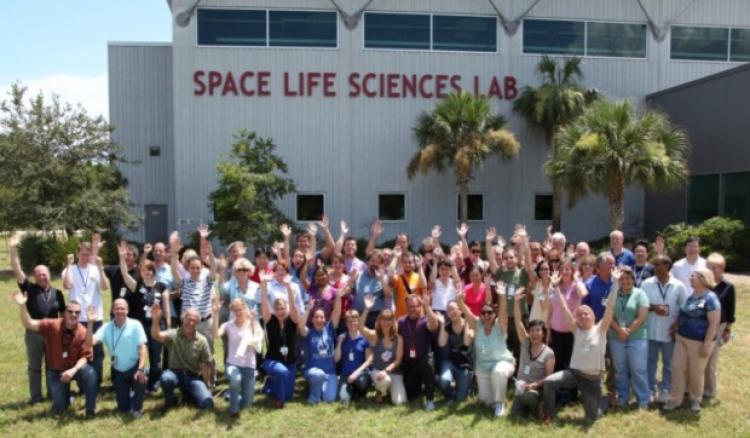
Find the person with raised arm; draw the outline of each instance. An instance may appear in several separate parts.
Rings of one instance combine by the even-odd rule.
[[[565,260],[560,266],[558,274],[559,284],[551,287],[552,293],[549,300],[549,309],[548,322],[550,329],[549,344],[555,354],[555,371],[561,371],[569,368],[574,345],[574,334],[567,322],[564,309],[558,295],[554,293],[554,288],[559,287],[561,291],[560,295],[565,301],[568,311],[574,314],[588,293],[585,285],[575,279],[573,265],[570,260]]]
[[[177,404],[177,400],[174,394],[175,389],[179,387],[183,396],[183,400],[188,400],[202,410],[209,410],[213,409],[214,404],[211,392],[209,388],[212,384],[213,375],[212,364],[214,363],[209,343],[205,336],[196,330],[200,322],[200,314],[197,309],[189,307],[183,308],[182,320],[179,328],[162,331],[158,322],[162,316],[162,307],[155,303],[152,307],[152,316],[151,335],[155,340],[164,344],[170,350],[168,368],[163,370],[160,381],[161,388],[165,398],[164,412]]]
[[[612,289],[603,304],[606,309],[601,319],[597,323],[593,310],[587,305],[580,305],[576,310],[574,315],[570,310],[559,286],[560,280],[559,276],[553,275],[552,282],[555,288],[555,295],[562,305],[562,310],[570,331],[574,333],[574,345],[569,369],[556,372],[545,379],[543,390],[545,425],[556,419],[556,394],[559,389],[578,389],[581,393],[586,419],[591,422],[595,421],[600,415],[600,404],[602,377],[605,370],[605,355],[607,340],[607,334],[614,316],[617,295],[616,291],[619,286],[619,271],[615,270],[611,272],[613,278]]]
[[[109,290],[109,281],[103,270],[102,260],[97,256],[102,244],[101,237],[98,233],[94,233],[90,242],[79,242],[77,256],[78,260],[75,265],[72,253],[67,256],[67,267],[62,271],[63,288],[69,291],[69,299],[77,301],[83,309],[87,309],[89,305],[94,305],[98,309],[93,330],[97,330],[103,323],[104,310],[101,292]],[[101,384],[103,377],[103,369],[104,351],[102,345],[97,345],[93,351],[94,356],[93,365],[97,375],[97,389]],[[84,330],[87,322],[87,317],[86,313],[80,313],[80,322]]]
[[[263,273],[261,277],[261,309],[267,337],[267,348],[262,367],[268,377],[262,391],[274,397],[276,408],[283,408],[285,402],[290,401],[293,396],[297,360],[295,348],[297,326],[300,320],[291,277],[287,274],[282,280],[288,294],[285,299],[278,297],[272,298],[269,292],[269,283],[274,280],[272,275]]]
[[[455,254],[453,260],[445,258],[439,261],[437,256],[433,258],[433,268],[431,271],[429,284],[432,309],[439,313],[445,317],[448,309],[448,303],[455,300],[458,291],[462,290],[464,286],[456,268],[455,262],[461,258],[459,254]]]
[[[349,229],[345,221],[342,220],[340,224],[341,233],[336,245],[336,249],[333,254],[343,254],[344,268],[345,273],[350,274],[355,270],[361,272],[367,269],[366,263],[357,257],[357,239],[351,236],[347,236]]]
[[[678,321],[672,326],[672,330],[676,335],[675,347],[672,360],[672,387],[669,400],[664,406],[664,410],[674,410],[681,406],[687,389],[691,405],[690,409],[694,412],[700,412],[705,382],[705,369],[713,350],[716,346],[716,339],[721,317],[721,304],[718,297],[712,290],[716,285],[713,274],[708,268],[695,268],[691,275],[690,279],[693,292],[689,295],[681,309]]]
[[[126,262],[129,246],[124,242],[120,242],[118,249],[122,279],[127,291],[124,299],[128,305],[128,316],[139,322],[144,330],[147,342],[147,350],[149,363],[147,391],[151,392],[155,391],[157,382],[159,382],[161,374],[160,358],[163,345],[151,337],[150,330],[152,323],[151,309],[154,303],[160,305],[168,300],[168,293],[167,286],[163,283],[156,280],[154,263],[147,259],[141,261],[138,268],[140,274],[136,279],[131,276]],[[164,321],[159,321],[160,328],[167,326]]]
[[[440,323],[440,329],[438,337],[438,345],[443,351],[443,356],[440,365],[438,384],[445,398],[449,403],[465,401],[468,395],[473,372],[472,363],[474,331],[468,325],[456,301],[452,300],[447,303],[445,321]]]
[[[548,322],[550,298],[553,293],[550,280],[551,276],[551,269],[550,264],[543,259],[537,263],[530,278],[529,286],[532,292],[532,298],[531,309],[529,315],[529,321],[538,320]]]
[[[330,403],[336,401],[337,391],[337,380],[334,353],[336,342],[335,332],[340,320],[341,310],[341,299],[343,294],[349,292],[345,289],[336,290],[334,305],[330,315],[330,319],[326,319],[326,314],[323,308],[316,305],[316,301],[312,298],[308,309],[303,316],[297,323],[298,334],[304,339],[305,349],[305,363],[304,376],[309,386],[308,403],[313,405],[322,401]],[[307,326],[308,316],[311,316],[311,328]]]
[[[390,392],[391,401],[395,406],[405,403],[407,399],[403,376],[401,372],[400,367],[403,357],[403,339],[398,333],[398,327],[394,313],[390,308],[378,313],[373,330],[364,325],[368,318],[368,314],[374,305],[374,299],[371,295],[364,298],[364,312],[360,317],[360,327],[362,333],[372,346],[372,360],[370,376],[373,385],[376,390],[376,403],[382,403],[382,398]]]
[[[229,383],[229,413],[233,416],[238,416],[241,410],[250,406],[253,402],[256,371],[256,356],[262,349],[264,333],[257,319],[255,310],[248,308],[245,300],[240,297],[230,300],[231,319],[220,326],[217,319],[213,319],[212,326],[214,338],[227,336],[227,359],[225,365],[225,370]],[[221,306],[217,296],[213,302],[213,313],[217,312]],[[237,273],[235,268],[233,276]]]
[[[373,354],[370,342],[360,333],[360,314],[353,309],[346,312],[346,332],[339,335],[334,355],[335,362],[340,363],[339,388],[338,392],[340,401],[347,403],[351,400],[364,399],[368,389],[372,382],[368,370],[373,361]]]
[[[34,267],[33,274],[34,281],[30,282],[23,271],[18,254],[19,238],[18,234],[12,233],[8,243],[10,255],[10,263],[19,289],[25,293],[27,297],[26,308],[32,319],[39,320],[46,318],[59,318],[64,316],[65,308],[65,298],[61,291],[52,286],[49,268],[44,265],[38,265]],[[27,358],[27,369],[29,384],[30,401],[32,405],[42,401],[42,365],[45,361],[45,352],[44,339],[38,332],[26,329],[24,336]]]
[[[407,297],[413,294],[421,296],[427,285],[422,275],[418,273],[414,254],[407,252],[403,252],[400,247],[395,247],[393,251],[394,256],[391,261],[388,267],[388,273],[390,284],[393,289],[393,300],[395,307],[395,313],[397,318],[401,318],[407,314],[407,305],[406,301]],[[400,264],[400,274],[398,267]]]
[[[86,330],[79,322],[81,306],[76,300],[68,301],[63,318],[53,319],[32,319],[27,309],[28,296],[17,290],[14,296],[15,301],[19,307],[22,323],[26,329],[38,333],[43,337],[47,367],[46,378],[52,400],[52,408],[55,413],[59,414],[66,410],[70,403],[70,382],[74,379],[85,396],[86,418],[94,417],[98,389],[96,372],[89,363],[93,357],[91,349],[86,342]]]
[[[372,329],[379,312],[387,309],[391,309],[393,305],[393,292],[383,268],[383,257],[380,251],[376,250],[367,256],[368,269],[360,274],[356,279],[353,302],[353,308],[359,312],[364,313],[365,307],[365,299],[371,297],[374,303],[371,309],[367,312],[368,318],[365,322],[365,326]]]
[[[113,319],[102,326],[94,333],[93,328],[93,323],[96,318],[96,308],[92,304],[87,310],[88,314],[86,341],[90,347],[102,343],[110,354],[113,371],[112,377],[118,412],[122,414],[130,414],[134,419],[142,416],[143,401],[145,396],[146,382],[145,363],[148,355],[146,334],[144,328],[139,321],[128,317],[128,302],[122,298],[117,298],[113,305]]]
[[[111,292],[111,300],[110,319],[114,318],[113,309],[114,301],[119,298],[123,298],[127,300],[127,296],[128,288],[123,278],[120,262],[119,264],[104,267],[103,271],[109,280]],[[127,249],[124,258],[124,262],[126,266],[126,272],[132,277],[137,278],[139,274],[139,255],[138,248],[134,245],[121,241],[118,246],[118,252],[121,246]]]
[[[553,373],[555,368],[555,355],[552,349],[544,343],[547,336],[547,327],[544,320],[531,318],[527,331],[523,323],[520,304],[524,297],[525,293],[520,291],[514,301],[514,309],[516,332],[521,348],[521,354],[516,379],[516,390],[511,408],[510,417],[518,418],[530,415],[535,418],[542,419],[542,396],[545,378]]]
[[[646,293],[635,285],[636,278],[632,269],[626,265],[621,267],[619,282],[619,291],[617,295],[615,313],[608,335],[608,339],[615,371],[615,383],[618,394],[619,407],[627,407],[632,386],[640,410],[647,409],[650,403],[650,395],[647,370],[648,354],[647,318],[650,304]]]
[[[494,417],[502,417],[505,412],[505,398],[508,380],[512,376],[515,369],[515,360],[507,345],[506,341],[508,334],[507,302],[505,285],[501,282],[497,286],[496,291],[498,295],[499,311],[490,303],[484,304],[481,309],[480,317],[475,316],[464,303],[463,294],[458,294],[457,301],[465,316],[470,328],[474,331],[475,373],[478,389],[478,400],[486,406],[494,406]]]
[[[676,322],[679,316],[680,310],[687,298],[687,293],[684,285],[670,274],[672,260],[667,256],[662,254],[654,257],[651,263],[654,268],[655,276],[647,279],[642,283],[642,288],[649,300],[650,305],[647,323],[647,335],[649,344],[647,372],[649,389],[654,402],[666,403],[668,401],[672,378],[672,360],[675,343],[671,328]],[[657,381],[656,377],[659,355],[661,355],[662,367],[662,377],[660,385],[660,392],[657,392]]]

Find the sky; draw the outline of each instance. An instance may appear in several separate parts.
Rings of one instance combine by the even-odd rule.
[[[46,95],[54,93],[59,95],[62,101],[81,104],[92,115],[108,115],[107,42],[112,41],[134,41],[171,42],[171,16],[166,0],[0,0],[0,100],[5,100],[11,84],[18,81],[36,95],[40,90]]]

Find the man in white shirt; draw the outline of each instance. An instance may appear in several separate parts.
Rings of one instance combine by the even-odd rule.
[[[689,237],[685,244],[684,249],[686,257],[675,262],[670,273],[684,284],[689,296],[693,291],[690,282],[690,277],[694,270],[698,268],[706,268],[706,262],[704,258],[700,256],[700,242],[698,237]]]
[[[685,286],[669,272],[672,265],[671,259],[665,255],[658,255],[653,258],[652,263],[654,267],[655,275],[643,281],[641,287],[647,295],[650,304],[647,322],[647,329],[649,344],[647,372],[648,372],[648,384],[654,401],[665,403],[668,399],[671,388],[671,364],[674,345],[674,338],[670,332],[673,324],[677,321],[681,308],[688,296]],[[662,372],[661,393],[656,392],[656,373],[658,358],[660,352],[662,357]]]
[[[94,233],[91,242],[83,242],[79,243],[77,255],[78,262],[74,265],[74,257],[72,253],[67,256],[67,267],[62,271],[63,287],[69,291],[69,299],[79,302],[82,309],[86,309],[90,306],[94,306],[96,313],[93,329],[97,330],[101,327],[103,319],[103,309],[102,292],[109,289],[109,281],[103,270],[103,262],[97,255],[102,244],[100,234]],[[104,351],[102,345],[98,345],[93,348],[94,359],[93,363],[97,376],[98,388],[103,380],[103,367]],[[81,312],[79,321],[85,328],[88,320],[87,312]]]

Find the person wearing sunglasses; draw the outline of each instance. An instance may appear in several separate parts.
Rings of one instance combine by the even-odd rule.
[[[63,318],[55,319],[32,319],[26,307],[27,295],[17,290],[14,296],[20,310],[22,323],[26,329],[38,333],[43,337],[47,364],[47,383],[50,390],[53,411],[58,415],[66,410],[70,403],[70,383],[74,379],[85,395],[86,405],[86,417],[90,418],[94,416],[96,405],[96,399],[98,388],[96,372],[94,368],[90,363],[93,358],[92,348],[86,343],[86,330],[79,322],[81,311],[81,304],[74,300],[68,302]]]
[[[505,398],[508,379],[513,375],[515,368],[515,360],[512,353],[507,347],[508,327],[506,288],[505,284],[499,283],[496,290],[499,303],[499,313],[492,304],[486,304],[482,306],[480,316],[478,318],[471,313],[463,299],[463,294],[457,295],[457,303],[466,316],[466,320],[469,326],[474,332],[475,367],[474,371],[478,388],[478,400],[486,406],[494,406],[494,417],[504,416],[505,410]]]

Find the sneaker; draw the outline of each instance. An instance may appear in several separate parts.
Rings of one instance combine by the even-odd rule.
[[[142,411],[138,411],[134,410],[130,412],[130,414],[131,418],[136,419],[141,418],[143,414]]]
[[[432,400],[428,400],[425,404],[425,409],[428,411],[433,411],[435,408],[434,402]]]
[[[697,400],[695,400],[691,402],[691,406],[690,408],[693,412],[697,413],[701,411],[701,402]]]
[[[660,392],[658,399],[657,399],[659,403],[667,403],[669,400],[669,390],[663,389]]]
[[[497,403],[495,404],[494,415],[496,417],[501,417],[504,415],[505,411],[504,407],[504,403]]]
[[[678,404],[672,402],[672,401],[668,401],[664,404],[663,409],[667,411],[672,411],[676,410],[679,406]]]

